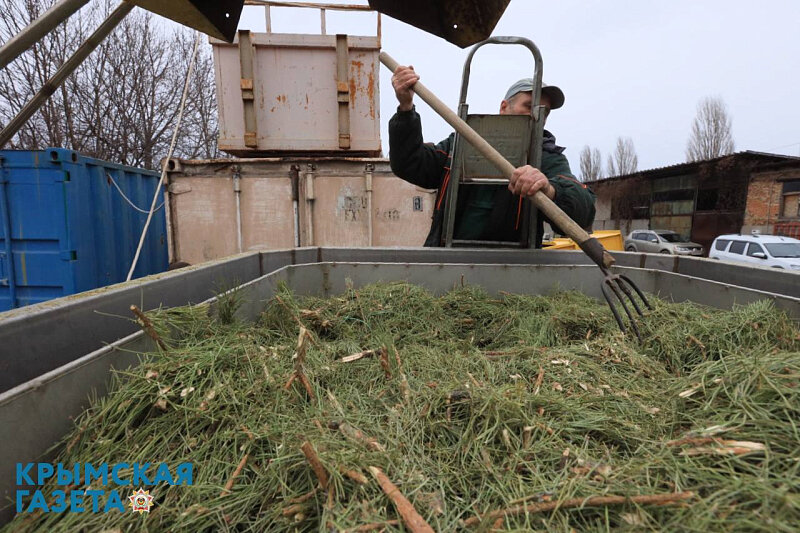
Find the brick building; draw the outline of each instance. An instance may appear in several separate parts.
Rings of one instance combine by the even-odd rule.
[[[597,213],[594,229],[620,229],[625,235],[635,229],[669,229],[705,246],[707,250],[714,238],[720,234],[759,231],[764,234],[779,234],[800,238],[800,157],[794,157],[750,151],[746,151],[710,160],[680,164],[592,182],[588,184],[597,195]]]

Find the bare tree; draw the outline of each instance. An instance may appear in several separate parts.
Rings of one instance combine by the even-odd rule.
[[[597,148],[593,149],[586,144],[580,152],[580,163],[581,177],[582,181],[595,181],[603,178],[602,163],[602,159],[600,151]]]
[[[723,100],[718,97],[706,97],[697,105],[697,113],[692,125],[692,131],[687,145],[686,156],[688,162],[711,159],[733,153],[735,146],[731,131],[732,121],[728,114],[727,107]]]
[[[14,148],[34,150],[52,146],[73,149],[90,156],[134,166],[156,168],[161,158],[166,156],[179,109],[180,99],[194,44],[194,33],[182,27],[169,32],[156,24],[153,15],[143,10],[134,10],[94,52],[19,132],[9,144]],[[0,126],[7,124],[57,69],[116,6],[115,0],[102,0],[88,5],[0,72]],[[184,118],[175,153],[179,157],[216,157],[218,128],[213,65],[209,44],[203,44],[191,82]],[[8,39],[53,4],[55,0],[7,0],[0,9],[0,42]]]
[[[607,163],[607,173],[609,177],[626,175],[634,173],[638,170],[638,157],[636,153],[632,139],[628,138],[618,137],[614,151],[608,158]]]
[[[55,72],[82,40],[82,35],[70,32],[65,24],[61,24],[41,41],[0,72],[0,125],[4,126],[12,119]],[[56,92],[28,122],[14,139],[9,144],[8,148],[21,148],[45,146],[64,146],[68,144],[71,114],[68,89],[66,85]],[[35,0],[5,1],[0,9],[0,42],[6,42],[37,18],[53,4],[53,0],[42,2]]]

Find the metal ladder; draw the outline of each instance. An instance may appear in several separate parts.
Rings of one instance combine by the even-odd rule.
[[[471,49],[464,66],[458,112],[460,118],[465,121],[516,167],[528,164],[536,168],[540,167],[544,124],[544,107],[540,105],[542,81],[542,61],[540,52],[531,40],[519,37],[493,37],[476,45]],[[531,50],[534,60],[532,107],[531,115],[468,115],[467,97],[472,60],[477,50],[488,44],[521,45]],[[450,174],[450,182],[445,193],[445,215],[442,234],[444,247],[503,247],[530,248],[535,245],[537,210],[527,198],[523,203],[519,241],[467,240],[456,239],[454,235],[457,221],[458,200],[461,187],[494,186],[499,189],[508,185],[508,179],[504,178],[496,168],[467,143],[462,141],[456,132]]]

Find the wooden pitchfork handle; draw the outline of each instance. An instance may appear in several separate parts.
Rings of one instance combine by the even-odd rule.
[[[615,261],[598,240],[592,237],[541,191],[537,191],[531,199],[535,206],[547,216],[557,227],[563,231],[606,273]],[[435,95],[421,83],[417,82],[411,89],[443,118],[468,142],[510,180],[516,168],[509,162],[483,138]],[[380,52],[380,61],[393,72],[398,68],[399,64],[389,55],[385,52]]]

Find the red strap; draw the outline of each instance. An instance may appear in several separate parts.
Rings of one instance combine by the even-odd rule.
[[[439,191],[439,198],[436,206],[436,210],[439,210],[444,199],[446,190],[450,180],[450,169],[448,168],[444,179],[443,184]]]

